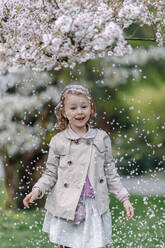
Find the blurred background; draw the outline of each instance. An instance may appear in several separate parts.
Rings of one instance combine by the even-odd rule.
[[[121,58],[115,57],[107,57],[90,61],[77,66],[73,70],[67,69],[38,73],[30,71],[21,71],[17,73],[6,73],[0,76],[0,183],[1,187],[0,206],[2,211],[1,218],[2,224],[0,232],[0,237],[3,241],[1,247],[41,247],[54,247],[40,231],[43,219],[45,198],[34,203],[31,208],[38,211],[25,211],[22,200],[29,191],[40,176],[44,168],[48,152],[48,145],[51,137],[57,133],[55,127],[56,119],[54,111],[62,89],[68,84],[82,84],[89,89],[96,105],[97,113],[93,121],[93,126],[101,128],[108,132],[112,141],[113,155],[124,184],[132,194],[132,201],[136,210],[135,217],[129,224],[123,219],[124,214],[120,204],[113,199],[111,209],[114,220],[114,242],[113,247],[165,247],[165,238],[163,232],[164,219],[165,215],[164,209],[165,181],[165,92],[165,47],[155,47],[151,42],[132,41],[134,49],[132,54]],[[23,239],[19,238],[20,233],[24,234]],[[149,31],[144,29],[141,35]],[[149,229],[144,234],[144,227]],[[123,239],[123,229],[126,233]],[[8,230],[10,234],[6,235]]]

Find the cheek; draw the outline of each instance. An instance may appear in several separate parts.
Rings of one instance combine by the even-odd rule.
[[[66,110],[65,115],[68,120],[70,120],[72,117],[73,116],[72,113],[69,113],[71,112]]]

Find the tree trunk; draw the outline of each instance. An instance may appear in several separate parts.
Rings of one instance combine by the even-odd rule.
[[[8,194],[8,199],[7,197],[5,207],[7,208],[20,209],[24,209],[23,200],[24,198],[31,190],[36,181],[40,178],[45,162],[45,156],[39,151],[41,150],[38,150],[31,153],[26,153],[23,158],[22,163],[19,160],[19,164],[6,161],[4,164],[4,182],[6,190]],[[31,208],[42,207],[44,206],[45,201],[44,197],[43,199],[37,200],[36,203],[31,205]]]

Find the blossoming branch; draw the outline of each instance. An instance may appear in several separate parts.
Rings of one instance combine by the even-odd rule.
[[[165,5],[164,1],[158,0],[127,0],[123,1],[119,0],[36,0],[4,0],[0,2],[0,69],[2,73],[5,69],[18,68],[30,68],[37,71],[50,70],[54,69],[58,70],[63,67],[68,67],[73,68],[78,63],[82,63],[97,56],[102,57],[106,55],[122,56],[131,52],[131,47],[128,41],[132,39],[139,39],[136,37],[126,37],[125,30],[135,22],[140,26],[147,25],[153,27],[153,37],[148,37],[149,40],[155,41],[162,46],[165,40],[164,36],[165,18]]]

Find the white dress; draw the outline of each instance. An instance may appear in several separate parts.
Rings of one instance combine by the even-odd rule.
[[[85,200],[85,207],[86,215],[85,220],[78,224],[73,224],[64,219],[55,217],[49,212],[47,210],[45,217],[43,225],[43,231],[49,233],[49,237],[51,242],[65,246],[73,248],[100,248],[106,245],[110,248],[111,240],[112,229],[111,220],[111,215],[109,210],[104,214],[100,216],[97,209],[96,204],[95,198],[87,197],[86,195]]]

